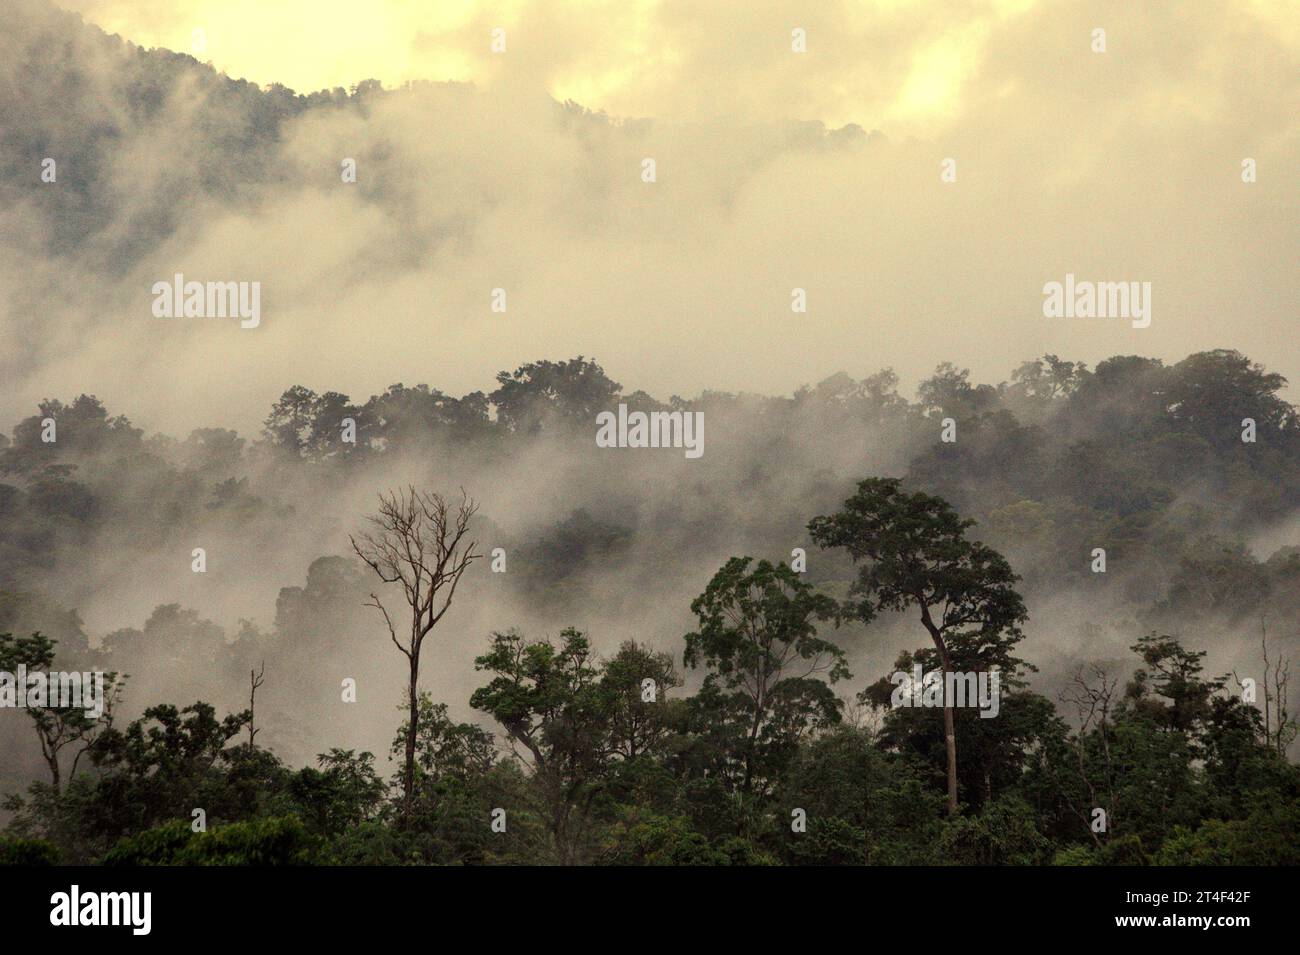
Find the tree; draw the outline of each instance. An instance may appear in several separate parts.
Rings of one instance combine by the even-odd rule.
[[[1275,748],[1278,756],[1284,759],[1288,748],[1300,732],[1300,724],[1289,710],[1288,701],[1290,661],[1283,657],[1271,662],[1269,656],[1269,650],[1266,615],[1261,615],[1261,644],[1263,660],[1263,675],[1264,711],[1263,732],[1265,743]]]
[[[1170,372],[1160,360],[1129,355],[1113,357],[1100,362],[1090,375],[1082,378],[1070,396],[1059,426],[1062,433],[1072,438],[1103,437],[1111,447],[1119,449],[1134,439],[1148,439],[1167,430],[1169,401],[1168,394]]]
[[[464,779],[490,769],[495,761],[496,753],[492,735],[473,724],[453,722],[448,715],[448,706],[443,703],[434,703],[428,692],[420,692],[417,737],[417,785],[426,781],[436,783],[450,776]],[[395,755],[404,744],[410,729],[404,721],[389,751]]]
[[[1071,742],[1078,768],[1079,779],[1088,790],[1088,806],[1069,806],[1085,825],[1098,847],[1103,843],[1100,834],[1089,824],[1088,807],[1104,807],[1108,815],[1108,823],[1103,832],[1107,842],[1114,829],[1114,819],[1121,814],[1115,791],[1115,767],[1111,752],[1113,729],[1111,721],[1114,695],[1119,678],[1112,677],[1101,664],[1093,664],[1087,674],[1081,665],[1073,677],[1070,687],[1062,692],[1061,699],[1074,705],[1080,727]],[[1104,787],[1104,802],[1098,792],[1099,784],[1094,783],[1087,768],[1089,752],[1095,752],[1100,763],[1100,787]]]
[[[413,793],[419,716],[418,684],[421,648],[426,637],[441,620],[449,608],[462,575],[476,557],[476,543],[465,539],[478,505],[464,494],[455,512],[442,495],[409,489],[380,495],[379,513],[369,518],[376,532],[350,538],[354,552],[387,584],[399,584],[410,612],[409,632],[400,642],[391,616],[378,596],[372,592],[368,604],[381,611],[392,641],[408,660],[408,722],[405,749],[404,814],[409,818]]]
[[[250,750],[255,749],[255,738],[257,730],[255,726],[255,708],[256,692],[264,683],[265,664],[264,660],[259,670],[255,671],[250,668],[250,686],[248,731],[249,735],[248,745]]]
[[[593,426],[598,413],[609,408],[617,398],[622,386],[609,378],[598,364],[579,357],[562,362],[540,361],[522,366],[512,373],[500,372],[497,376],[498,388],[488,396],[497,410],[498,420],[512,432],[538,433],[554,421],[568,425]]]
[[[496,763],[497,749],[494,735],[471,723],[457,723],[449,718],[447,704],[435,703],[427,692],[420,693],[414,808],[403,836],[408,857],[430,864],[478,864],[491,854],[493,836],[483,824],[494,807],[505,804],[500,800],[489,801],[495,789],[489,777]],[[396,754],[405,742],[408,727],[403,722],[393,742],[391,752]],[[400,769],[396,779],[400,787],[403,781]]]
[[[475,708],[489,713],[505,727],[512,741],[526,749],[549,813],[549,826],[562,865],[578,861],[583,833],[581,827],[605,766],[606,695],[598,684],[599,671],[593,663],[588,638],[574,627],[562,630],[558,646],[547,640],[530,641],[516,631],[494,633],[490,651],[474,660],[476,668],[495,674],[488,684],[475,690],[469,702]]]
[[[69,775],[75,775],[81,757],[112,724],[114,706],[124,683],[115,672],[103,673],[102,697],[99,701],[100,713],[92,716],[86,706],[61,706],[29,704],[26,709],[35,726],[43,757],[51,773],[51,783],[56,793],[60,790],[62,776],[61,755],[67,747],[77,746]],[[15,674],[21,665],[28,673],[41,672],[49,676],[55,660],[55,642],[38,631],[29,637],[14,637],[10,633],[0,634],[0,672]]]
[[[686,636],[685,664],[690,667],[704,666],[710,670],[697,701],[710,711],[705,721],[713,734],[722,734],[723,770],[730,776],[731,744],[739,744],[738,789],[745,794],[765,795],[808,730],[838,723],[842,704],[828,684],[815,675],[825,672],[831,683],[850,676],[842,650],[818,636],[814,621],[833,619],[836,609],[833,598],[816,592],[786,565],[761,560],[750,570],[751,558],[732,558],[720,569],[690,608],[699,618],[699,630]]]
[[[1039,402],[1048,403],[1061,398],[1066,398],[1076,390],[1088,374],[1086,364],[1064,361],[1054,354],[1047,354],[1041,359],[1024,362],[1013,371],[1011,384],[1002,386],[1006,392]]]
[[[410,388],[399,383],[390,386],[383,394],[371,397],[362,409],[374,442],[390,452],[395,449],[414,450],[425,447],[445,433],[458,443],[463,443],[490,430],[487,397],[481,392],[475,392],[457,399],[422,384]]]
[[[286,794],[297,816],[303,817],[313,832],[333,836],[365,822],[376,814],[387,787],[374,770],[372,753],[333,748],[327,753],[319,754],[317,760],[319,767],[304,767],[287,780]]]
[[[624,641],[615,656],[603,664],[600,685],[605,698],[604,710],[607,715],[608,729],[607,750],[614,756],[630,761],[644,755],[654,753],[671,729],[664,717],[664,700],[669,689],[681,686],[683,681],[676,671],[670,654],[652,650],[633,641]]]
[[[988,711],[975,708],[974,701],[954,712],[954,735],[962,739],[963,760],[958,765],[958,789],[968,810],[979,812],[985,804],[1020,788],[1025,768],[1043,746],[1055,741],[1061,729],[1050,700],[1028,690],[1020,674],[1024,663],[1007,652],[972,653],[966,644],[950,645],[951,670],[962,675],[997,670],[1001,679],[993,697],[997,707],[996,718],[986,718]],[[947,735],[943,720],[928,706],[894,706],[894,695],[898,688],[893,679],[886,677],[866,687],[857,697],[858,702],[884,712],[876,743],[885,749],[917,757],[930,771],[930,781],[945,790],[947,775]],[[899,654],[892,672],[908,674],[918,665],[924,673],[942,672],[936,649],[932,646]]]
[[[953,700],[947,695],[953,648],[958,646],[968,660],[1006,659],[1006,653],[1022,637],[1018,626],[1028,617],[1022,599],[1013,587],[1018,578],[1002,555],[978,541],[967,540],[966,532],[975,522],[961,518],[943,499],[921,493],[905,493],[897,479],[873,478],[860,482],[857,491],[835,515],[815,517],[808,526],[813,539],[820,547],[845,547],[855,563],[863,562],[849,596],[859,598],[850,608],[865,623],[884,610],[900,612],[915,607],[939,657],[944,684],[944,725],[947,760],[948,814],[958,812],[956,738]]]
[[[143,431],[133,427],[125,416],[110,417],[99,398],[82,394],[67,406],[57,399],[40,402],[38,414],[27,418],[14,427],[12,445],[0,453],[0,473],[27,474],[40,470],[49,462],[51,450],[56,450],[60,453],[73,452],[84,455],[102,452],[115,452],[125,455],[138,450],[142,443]],[[55,422],[57,440],[53,447],[42,440],[47,418]]]
[[[1213,696],[1226,686],[1226,677],[1206,679],[1201,676],[1206,651],[1193,651],[1185,649],[1177,637],[1152,633],[1142,636],[1130,649],[1141,657],[1144,665],[1137,670],[1125,691],[1126,699],[1134,709],[1149,716],[1161,727],[1191,735],[1197,732],[1210,715]]]
[[[226,746],[240,734],[250,718],[247,710],[218,719],[212,705],[199,701],[181,709],[169,704],[151,706],[124,730],[106,729],[90,754],[101,775],[97,781],[93,799],[100,829],[106,833],[127,834],[178,816],[188,816],[194,807],[204,807],[211,817],[248,810],[246,795],[232,791],[229,776],[224,770],[234,755],[250,752],[243,748],[227,750]]]
[[[939,412],[960,420],[994,408],[997,402],[997,390],[989,385],[972,386],[969,382],[969,369],[957,369],[951,362],[942,362],[936,369],[934,375],[919,384],[917,394],[919,403],[926,414]]]
[[[1167,398],[1170,417],[1182,428],[1198,434],[1220,451],[1241,449],[1240,430],[1244,417],[1256,421],[1260,440],[1270,444],[1280,443],[1288,437],[1294,442],[1299,426],[1294,409],[1276,394],[1287,386],[1287,379],[1279,374],[1265,372],[1263,367],[1235,351],[1220,349],[1191,355],[1171,368]]]
[[[274,405],[264,424],[263,437],[273,446],[297,456],[313,460],[349,455],[369,447],[366,438],[370,423],[366,410],[352,404],[348,396],[337,392],[318,394],[302,386],[293,386],[284,392]],[[357,427],[356,441],[349,447],[342,439],[342,427],[345,418],[351,418]]]

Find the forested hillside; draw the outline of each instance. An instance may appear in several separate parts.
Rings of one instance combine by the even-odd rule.
[[[182,438],[146,433],[89,395],[52,399],[14,426],[0,451],[0,629],[4,662],[119,673],[117,703],[98,722],[3,711],[5,766],[10,856],[83,861],[215,861],[726,863],[1263,863],[1299,861],[1300,784],[1284,667],[1296,654],[1300,551],[1292,542],[1300,493],[1300,429],[1279,377],[1233,351],[1196,354],[1174,365],[1123,355],[1090,368],[1051,356],[1021,365],[1000,385],[974,384],[963,370],[944,364],[907,399],[889,370],[859,380],[843,373],[784,398],[705,392],[692,400],[628,393],[592,360],[542,361],[500,374],[492,390],[455,397],[425,385],[397,385],[367,400],[289,387],[254,436],[209,426]],[[384,585],[349,544],[382,493],[409,485],[479,501],[470,526],[482,558],[467,568],[452,612],[426,644],[408,790],[403,663],[369,597]],[[997,718],[957,710],[957,813],[948,809],[942,711],[891,704],[890,671],[938,665],[914,594],[943,591],[977,608],[949,632],[950,667],[1004,675]],[[618,405],[704,412],[706,455],[695,461],[673,450],[596,450],[595,414]],[[889,590],[918,566],[906,552],[879,553],[883,526],[923,541],[925,583]],[[96,620],[115,607],[152,606],[146,614],[87,628],[81,601],[116,587],[140,594],[134,602],[94,600]],[[271,617],[227,617],[269,587],[278,589]],[[195,574],[191,548],[203,546],[209,567]],[[200,807],[211,831],[190,831]]]

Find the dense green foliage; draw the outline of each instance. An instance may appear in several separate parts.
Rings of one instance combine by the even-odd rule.
[[[584,634],[568,629],[557,643],[497,633],[478,663],[490,678],[473,695],[474,705],[492,714],[523,751],[521,761],[505,757],[481,728],[453,721],[425,694],[420,705],[417,801],[409,817],[401,812],[401,780],[377,777],[371,754],[333,750],[315,766],[292,771],[268,752],[229,742],[248,719],[247,712],[218,720],[207,705],[154,707],[122,731],[110,728],[88,746],[93,766],[60,791],[42,782],[9,803],[15,815],[0,851],[5,864],[97,862],[107,865],[209,865],[586,863],[666,865],[867,864],[1295,864],[1300,861],[1300,772],[1265,740],[1259,713],[1200,672],[1199,657],[1165,636],[1135,643],[1140,663],[1107,717],[1071,731],[1044,700],[1022,686],[1004,699],[1005,720],[961,724],[967,762],[978,769],[962,775],[962,812],[945,813],[940,711],[881,708],[877,729],[845,722],[819,676],[768,680],[771,697],[718,691],[719,685],[755,686],[784,650],[768,643],[746,664],[721,655],[698,658],[710,671],[712,690],[678,699],[671,660],[629,642],[607,661],[592,658]],[[653,674],[653,700],[627,674]],[[737,565],[728,565],[713,584],[734,587]],[[1108,811],[1106,832],[1091,825],[1094,806]],[[749,593],[759,600],[771,578],[761,573]],[[191,822],[192,807],[204,807],[204,826]]]

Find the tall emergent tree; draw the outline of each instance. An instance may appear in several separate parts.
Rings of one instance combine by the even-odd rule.
[[[422,642],[443,617],[451,603],[461,576],[477,555],[474,550],[476,543],[465,539],[478,505],[463,493],[454,511],[442,495],[410,488],[380,495],[380,510],[368,519],[375,531],[350,539],[355,552],[387,584],[400,584],[410,614],[409,633],[399,641],[393,619],[378,596],[372,593],[367,604],[381,611],[392,640],[407,659],[409,667],[408,701],[409,715],[406,735],[403,810],[409,818],[416,776],[415,763],[419,717],[418,681]]]
[[[948,685],[954,649],[961,649],[963,658],[1002,658],[1021,637],[1019,626],[1028,615],[1014,584],[1019,579],[1003,556],[980,542],[966,539],[966,531],[976,522],[961,518],[943,498],[901,490],[899,479],[872,478],[860,482],[857,491],[835,515],[815,517],[808,526],[813,539],[821,547],[844,547],[861,569],[849,595],[858,598],[851,610],[866,623],[882,610],[903,611],[915,607],[938,653],[944,681],[944,727],[947,757],[948,813],[957,813],[957,764],[954,709]]]

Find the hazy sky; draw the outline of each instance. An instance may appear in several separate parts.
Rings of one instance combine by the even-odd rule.
[[[1037,55],[1023,48],[1013,64],[1004,63],[1009,43],[1054,21],[1069,31],[1080,23],[1117,29],[1117,58],[1130,62],[1166,50],[1176,55],[1199,30],[1223,35],[1202,37],[1204,45],[1224,52],[1231,33],[1263,56],[1273,42],[1294,53],[1300,40],[1300,8],[1277,0],[1216,4],[1104,2],[1083,4],[1024,0],[830,0],[808,4],[765,2],[724,3],[651,0],[369,0],[360,4],[345,0],[63,0],[62,5],[139,44],[190,52],[237,78],[263,83],[280,82],[301,91],[352,84],[365,77],[392,84],[415,78],[538,85],[560,100],[570,98],[616,115],[820,119],[834,126],[854,122],[904,133],[933,133],[961,117],[987,95],[1014,96],[1012,74],[1031,84],[1052,58],[1050,46],[1066,32],[1045,31]],[[1189,90],[1213,82],[1219,65],[1188,60],[1188,76],[1166,78]],[[798,58],[789,55],[791,30],[805,29],[809,54]],[[493,55],[488,38],[496,27],[506,30],[508,56]],[[1257,30],[1270,35],[1268,44],[1248,37]],[[203,49],[195,49],[195,30],[203,30]],[[1000,73],[1000,84],[988,89],[984,82]],[[1208,8],[1189,17],[1186,7]]]
[[[391,86],[412,78],[472,80],[476,94],[387,98],[368,119],[317,110],[284,130],[283,180],[259,186],[253,204],[189,209],[182,229],[125,277],[46,270],[14,247],[9,267],[26,282],[43,282],[68,334],[3,394],[8,420],[40,397],[91,391],[147,427],[178,431],[210,423],[252,428],[283,388],[295,383],[367,397],[394,381],[425,381],[454,393],[492,388],[492,373],[535,359],[594,355],[618,381],[663,397],[711,388],[784,393],[843,369],[858,377],[892,364],[909,387],[944,359],[971,367],[977,380],[1001,381],[1018,362],[1049,351],[1090,362],[1121,352],[1176,360],[1195,350],[1233,346],[1300,382],[1296,269],[1300,142],[1300,6],[1282,3],[853,2],[816,4],[656,2],[324,2],[317,0],[64,0],[62,5],[138,44],[190,51],[198,28],[206,46],[197,56],[234,76],[306,91],[376,78]],[[191,278],[261,281],[262,328],[192,323],[163,326],[149,314],[149,286],[179,270]],[[164,123],[123,133],[114,176],[124,204],[186,174],[183,140],[197,107],[178,89]],[[1138,330],[1122,319],[1044,319],[1042,286],[1071,272],[1085,280],[1152,282],[1152,326]],[[559,120],[549,97],[652,123],[595,134]],[[856,124],[881,136],[823,140],[797,136],[792,121]],[[359,184],[340,182],[340,158],[357,157]],[[0,316],[20,338],[35,329],[27,315]],[[791,313],[791,289],[807,289],[808,313]],[[490,312],[494,287],[507,289],[508,313]],[[506,29],[506,53],[490,51],[492,28]],[[941,161],[956,159],[957,182],[940,182]],[[1256,159],[1258,182],[1242,183],[1241,161]],[[806,29],[807,53],[791,52],[793,29]],[[657,182],[641,182],[643,158],[656,159]],[[1106,29],[1106,53],[1092,52],[1095,27]]]

